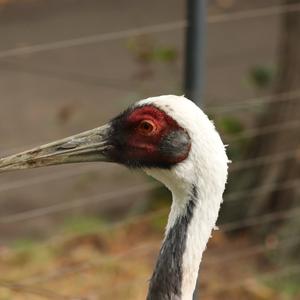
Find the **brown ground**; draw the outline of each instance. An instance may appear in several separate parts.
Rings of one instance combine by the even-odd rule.
[[[79,234],[60,232],[64,234],[42,244],[29,245],[13,249],[3,248],[0,263],[1,274],[0,279],[0,299],[14,300],[67,299],[84,299],[88,300],[105,299],[144,299],[147,289],[148,282],[159,247],[162,236],[161,217],[149,220],[136,219],[136,222],[114,228],[100,227],[89,233]],[[242,237],[231,239],[216,231],[205,254],[201,270],[201,294],[206,299],[234,300],[242,299],[253,300],[298,299],[295,295],[289,297],[270,288],[259,278],[267,272],[276,272],[261,254],[245,254],[246,250],[253,246],[248,240]]]

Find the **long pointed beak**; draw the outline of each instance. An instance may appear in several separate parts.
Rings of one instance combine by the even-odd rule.
[[[104,155],[109,147],[108,142],[108,134],[110,126],[108,124],[103,126],[72,136],[46,144],[24,152],[0,159],[0,173],[5,171],[25,169],[46,166],[69,163],[100,161],[109,161],[109,159]]]

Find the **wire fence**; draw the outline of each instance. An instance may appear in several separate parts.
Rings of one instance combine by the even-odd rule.
[[[53,42],[11,49],[0,51],[0,59],[5,63],[7,67],[13,68],[15,65],[15,61],[8,61],[7,59],[46,51],[50,51],[86,45],[135,37],[147,34],[155,34],[183,29],[188,25],[186,19],[172,22],[141,27],[121,31],[108,33],[104,33],[67,40]],[[231,21],[248,20],[252,18],[258,18],[276,15],[291,12],[295,12],[299,11],[299,4],[290,4],[288,5],[284,5],[261,8],[210,16],[208,18],[208,23],[213,24]],[[73,73],[69,71],[63,73],[54,70],[44,69],[40,66],[30,67],[27,66],[23,71],[32,72],[41,75],[48,76],[51,78],[58,78],[62,79],[73,80],[78,83],[84,83],[100,85],[128,91],[133,91],[133,88],[128,88],[129,82],[118,83],[116,79],[112,80],[95,78],[89,75],[78,73]],[[22,72],[22,67],[18,64],[17,69]]]
[[[124,228],[129,225],[137,225],[146,222],[150,222],[157,218],[166,217],[169,210],[167,207],[144,214],[140,214],[129,217],[121,221],[101,226],[101,231],[111,231],[120,228]],[[225,203],[238,200],[241,201],[247,198],[255,197],[256,195],[267,191],[271,191],[296,187],[299,185],[299,179],[295,180],[290,180],[280,184],[270,184],[256,189],[246,190],[243,192],[233,192],[225,196]],[[225,226],[225,231],[231,231],[231,229],[226,229],[226,226],[234,227],[232,230],[248,227],[249,222],[253,222],[257,224],[266,223],[294,217],[298,215],[298,209],[296,208],[289,211],[277,213],[269,215],[255,217],[254,219],[242,220],[238,222],[226,224],[222,224]],[[47,207],[41,210],[37,209],[34,212],[30,211],[6,216],[0,220],[0,223],[5,224],[11,224],[19,222],[28,221],[37,218],[42,217],[58,212],[51,207],[48,209]],[[158,184],[146,184],[142,186],[133,187],[127,190],[127,193],[121,192],[125,196],[137,194],[142,191],[143,192],[154,190],[162,186]],[[63,235],[58,235],[53,237],[45,243],[39,244],[39,247],[51,247],[63,243],[67,238]],[[94,195],[96,196],[90,199],[95,203],[94,201],[101,202],[119,195],[117,194],[107,193],[109,194]],[[83,198],[75,202],[84,205],[89,202],[89,198]],[[245,197],[240,197],[242,193]]]
[[[0,217],[0,224],[8,224],[30,220],[57,213],[59,213],[76,208],[108,201],[115,199],[122,199],[129,196],[134,196],[154,190],[162,185],[155,183],[146,183],[141,185],[135,186],[118,191],[112,191],[105,194],[101,193],[71,201],[61,201],[60,203],[40,208],[32,209],[22,212]],[[294,180],[289,180],[282,183],[275,182],[258,188],[248,189],[241,191],[232,192],[226,195],[225,196],[225,202],[235,201],[265,193],[276,190],[293,188],[298,186],[300,179],[292,179]]]
[[[113,254],[103,254],[101,258],[82,261],[74,265],[60,267],[13,281],[4,279],[4,275],[0,275],[0,286],[15,292],[38,296],[48,299],[82,300],[88,298],[66,295],[48,288],[42,288],[41,285],[98,269],[105,264],[112,264],[130,257],[138,258],[153,257],[153,253],[159,251],[160,243],[154,242],[147,242],[135,245]],[[137,198],[145,194],[161,188],[160,184],[151,182],[132,186],[127,188],[75,199],[71,201],[62,200],[57,204],[27,210],[7,215],[0,216],[0,225],[8,225],[19,224],[84,207],[111,201],[119,201],[127,197]],[[116,32],[102,33],[78,38],[33,45],[0,51],[0,60],[4,61],[10,58],[68,48],[129,38],[149,34],[163,33],[182,30],[188,25],[186,19],[177,21],[124,30]],[[296,249],[300,243],[300,236],[293,236],[270,243],[249,245],[232,253],[221,253],[213,250],[204,261],[204,267],[223,266],[231,262],[245,259],[260,255],[264,255],[284,249]],[[300,95],[300,89],[284,93],[245,99],[228,104],[208,106],[207,111],[216,116],[245,111],[249,112],[252,108],[263,107],[270,104],[284,102],[299,101]],[[225,234],[241,230],[258,228],[264,224],[275,224],[279,222],[291,220],[300,216],[300,205],[287,210],[268,213],[220,225],[220,233]],[[5,183],[0,185],[0,192],[7,192],[53,181],[60,181],[92,171],[102,172],[103,168],[97,165],[88,166],[58,172],[54,171],[31,178],[25,178]],[[282,5],[209,16],[207,22],[211,24],[240,21],[272,16],[300,11],[300,4]],[[299,187],[300,178],[284,180],[280,182],[276,181],[250,189],[239,190],[225,194],[224,203],[246,201],[256,196],[273,191],[295,189]],[[231,283],[221,284],[216,287],[214,291],[204,291],[203,296],[209,296],[241,286],[246,286],[257,280],[270,280],[300,273],[300,265],[294,265],[266,272],[254,277],[241,278]],[[280,153],[273,153],[257,158],[232,162],[230,166],[230,174],[243,170],[252,170],[257,167],[280,163],[300,157],[299,148]],[[242,139],[252,139],[259,136],[300,129],[300,120],[289,120],[288,122],[260,128],[253,128],[247,129],[235,135],[227,135],[224,139],[229,144],[238,142]],[[100,231],[111,231],[131,225],[139,226],[144,223],[150,222],[158,218],[167,217],[168,209],[164,208],[150,212],[131,216],[119,222],[113,222],[102,226]],[[57,235],[38,246],[46,248],[63,244],[67,237],[63,235]],[[113,292],[119,289],[127,289],[140,284],[147,285],[148,277],[114,286]],[[19,150],[15,148],[1,151],[3,153],[12,153]],[[107,291],[103,290],[99,295],[103,297],[107,296]],[[0,203],[8,200],[2,197]]]
[[[104,33],[72,39],[48,43],[0,51],[0,59],[43,52],[91,44],[117,40],[127,38],[153,33],[161,33],[180,29],[184,29],[187,25],[187,20],[178,20],[178,21],[130,29],[116,32]],[[258,18],[276,15],[291,12],[295,12],[300,11],[300,4],[290,4],[288,5],[284,5],[268,7],[264,8],[247,10],[243,11],[223,14],[208,17],[208,23],[214,24],[227,22],[231,21],[246,20],[253,18]]]
[[[203,295],[206,296],[212,295],[226,291],[229,291],[237,288],[238,287],[248,286],[258,281],[258,280],[263,281],[269,281],[277,279],[281,279],[284,277],[294,275],[299,275],[300,273],[300,265],[298,264],[294,265],[275,271],[266,272],[257,276],[257,277],[250,276],[231,283],[218,286],[214,292],[204,292]],[[273,297],[275,296],[273,293]]]

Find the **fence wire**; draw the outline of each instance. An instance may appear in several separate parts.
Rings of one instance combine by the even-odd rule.
[[[292,265],[278,270],[276,271],[272,271],[266,272],[257,276],[258,277],[250,276],[249,277],[242,279],[238,280],[234,282],[220,285],[216,287],[215,291],[209,292],[205,292],[204,291],[203,296],[211,296],[217,293],[221,293],[225,291],[229,291],[237,288],[238,287],[248,286],[253,284],[255,282],[269,281],[287,276],[293,275],[300,274],[300,264],[295,264],[297,265]]]
[[[154,190],[162,186],[157,183],[145,183],[145,184],[134,186],[118,191],[113,191],[106,193],[101,193],[71,201],[61,201],[60,203],[40,208],[33,209],[26,211],[0,217],[0,224],[10,224],[23,221],[31,220],[37,218],[43,217],[52,214],[59,213],[64,211],[98,203],[105,202],[111,200],[136,195]],[[263,186],[259,188],[247,189],[243,191],[232,192],[224,197],[226,202],[235,201],[239,198],[243,199],[251,196],[260,194],[276,190],[293,188],[298,186],[299,182],[299,179],[294,179],[281,183],[274,183]]]
[[[68,48],[91,44],[118,40],[142,35],[166,32],[187,28],[187,20],[179,20],[177,21],[171,22],[135,28],[114,32],[97,34],[73,39],[69,39],[53,42],[11,49],[0,51],[0,59],[25,55]],[[300,4],[289,4],[285,5],[281,5],[257,9],[253,9],[217,15],[208,17],[207,21],[212,24],[228,22],[229,21],[247,20],[253,18],[265,17],[275,15],[291,12],[296,12],[300,11]]]

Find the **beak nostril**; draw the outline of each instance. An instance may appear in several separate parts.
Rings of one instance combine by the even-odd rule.
[[[72,141],[68,142],[64,144],[57,146],[56,149],[57,151],[62,150],[74,149],[75,148],[79,145],[79,143],[75,141]]]

